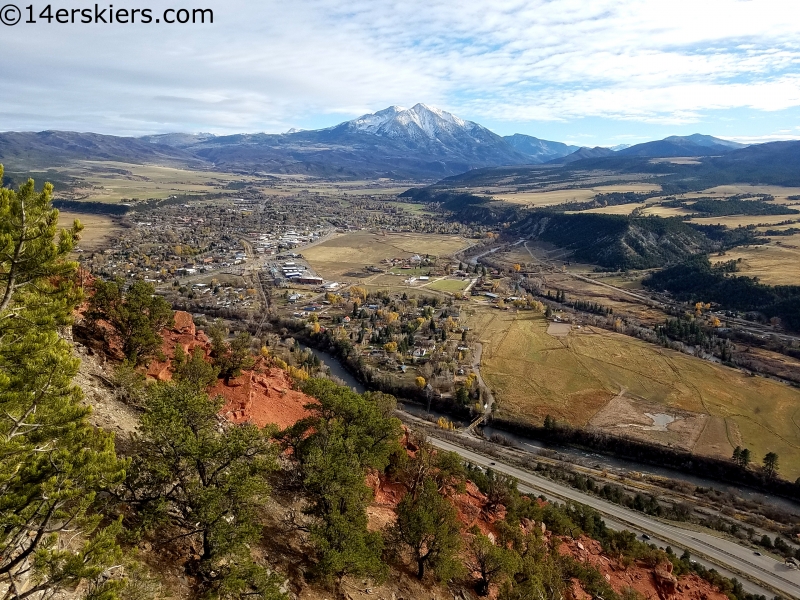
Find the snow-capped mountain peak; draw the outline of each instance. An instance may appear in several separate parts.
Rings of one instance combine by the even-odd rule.
[[[398,106],[390,106],[390,107],[372,114],[367,114],[346,123],[351,126],[353,130],[375,134],[380,127],[401,113],[407,110]]]
[[[395,139],[405,139],[409,141],[440,141],[442,136],[458,136],[466,134],[471,134],[475,129],[483,129],[475,123],[463,120],[452,114],[437,108],[418,103],[409,109],[393,106],[375,113],[365,115],[344,124],[351,130]]]

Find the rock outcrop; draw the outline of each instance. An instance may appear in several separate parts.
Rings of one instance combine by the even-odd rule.
[[[253,368],[226,384],[221,380],[208,390],[209,395],[222,395],[226,401],[220,414],[234,423],[252,422],[261,427],[274,424],[281,428],[290,426],[309,414],[304,406],[315,401],[309,396],[292,388],[292,378],[282,369],[270,366],[265,359],[259,358]],[[183,311],[175,311],[173,328],[161,330],[163,340],[161,352],[165,360],[154,360],[147,365],[146,376],[159,381],[169,381],[172,377],[172,359],[176,347],[181,346],[185,353],[189,354],[199,347],[207,358],[210,354],[211,348],[210,340],[203,331],[197,329],[190,314]]]

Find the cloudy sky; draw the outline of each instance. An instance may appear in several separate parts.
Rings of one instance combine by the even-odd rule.
[[[113,8],[151,8],[155,19],[166,8],[212,8],[214,24],[90,24],[24,23],[0,28],[0,131],[58,129],[133,135],[175,131],[231,133],[325,127],[393,104],[409,107],[418,102],[437,106],[505,135],[517,132],[584,145],[611,145],[699,132],[745,141],[800,138],[800,28],[796,0],[401,0],[194,1],[137,0],[134,5],[117,0]],[[55,2],[56,8],[94,8],[94,2]]]

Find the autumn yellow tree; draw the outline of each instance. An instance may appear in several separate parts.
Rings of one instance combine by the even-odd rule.
[[[360,286],[352,286],[350,290],[351,299],[356,297],[359,301],[359,303],[364,301],[367,297],[367,292],[365,288]]]
[[[426,381],[424,377],[420,376],[416,377],[415,382],[418,388],[420,389],[424,389],[426,385]]]

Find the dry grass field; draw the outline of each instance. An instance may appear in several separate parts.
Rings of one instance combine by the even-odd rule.
[[[614,205],[591,209],[581,212],[589,213],[623,215],[629,215],[637,208],[643,208],[645,204],[624,204],[620,205]],[[573,214],[576,211],[566,211]]]
[[[118,219],[105,215],[75,213],[59,209],[59,227],[64,228],[69,227],[76,218],[84,225],[84,229],[81,233],[81,238],[77,245],[77,247],[87,252],[98,251],[106,248],[121,228]]]
[[[549,206],[569,202],[579,202],[589,200],[599,193],[624,192],[642,192],[657,191],[661,189],[659,185],[646,183],[630,183],[624,184],[597,186],[590,188],[584,188],[535,192],[507,193],[501,193],[494,196],[497,200],[530,206]]]
[[[709,259],[713,262],[735,260],[741,259],[739,266],[739,274],[751,277],[758,277],[762,283],[773,285],[800,285],[800,234],[789,236],[772,237],[770,244],[758,246],[740,247],[729,250],[721,257],[712,254]]]
[[[626,433],[664,443],[676,443],[707,454],[728,457],[735,445],[744,444],[759,459],[770,450],[780,455],[782,475],[793,480],[800,474],[800,390],[764,378],[749,377],[738,371],[655,346],[620,334],[590,328],[574,329],[564,338],[547,334],[549,323],[542,316],[527,312],[518,313],[476,308],[469,323],[483,343],[482,367],[484,379],[495,392],[500,404],[500,414],[540,423],[547,413],[578,426],[588,426],[597,415],[595,425],[615,433]],[[608,403],[618,396],[626,400],[617,407]],[[659,422],[663,414],[669,423]]]
[[[117,202],[134,199],[143,200],[154,198],[163,199],[176,194],[204,194],[214,191],[218,192],[232,181],[247,181],[253,179],[238,174],[203,171],[194,171],[169,167],[111,162],[83,161],[77,165],[60,169],[67,174],[85,181],[85,185],[76,190],[75,199],[104,202]]]
[[[580,202],[588,200],[594,197],[598,193],[592,189],[570,189],[568,190],[560,190],[536,192],[507,193],[495,195],[495,199],[511,203],[538,207],[555,205],[570,202]]]
[[[759,216],[743,215],[739,215],[716,217],[702,217],[690,219],[692,223],[707,225],[721,224],[731,228],[742,226],[763,224],[768,225],[780,223],[786,221],[796,221],[800,220],[800,215],[796,214],[789,214],[787,215],[763,215]]]
[[[114,202],[135,200],[164,199],[173,195],[195,195],[211,193],[222,193],[232,198],[238,197],[239,192],[234,188],[227,188],[228,184],[235,182],[252,185],[269,196],[285,197],[303,191],[341,197],[371,195],[393,197],[409,188],[392,181],[354,181],[338,183],[331,183],[299,175],[275,175],[267,181],[263,178],[232,173],[192,170],[169,167],[102,161],[82,161],[74,165],[58,170],[85,182],[68,197],[87,201]]]
[[[450,256],[455,252],[469,245],[468,241],[458,236],[427,234],[377,234],[364,231],[344,234],[304,251],[304,256],[317,272],[327,279],[344,279],[347,273],[361,271],[368,265],[379,265],[382,260],[388,258],[409,258],[416,254],[423,256],[427,254],[443,257]]]
[[[649,205],[642,213],[647,216],[654,215],[666,218],[679,216],[680,217],[693,213],[691,212],[693,211],[682,208],[665,207],[657,204],[655,205]]]
[[[734,185],[728,185],[718,186],[699,192],[694,195],[711,196],[727,196],[752,193],[755,194],[769,194],[774,196],[776,201],[786,201],[788,196],[796,195],[800,195],[800,187],[788,187],[768,185],[757,185],[738,184]],[[685,197],[689,198],[688,193]],[[787,201],[791,202],[797,201]]]

